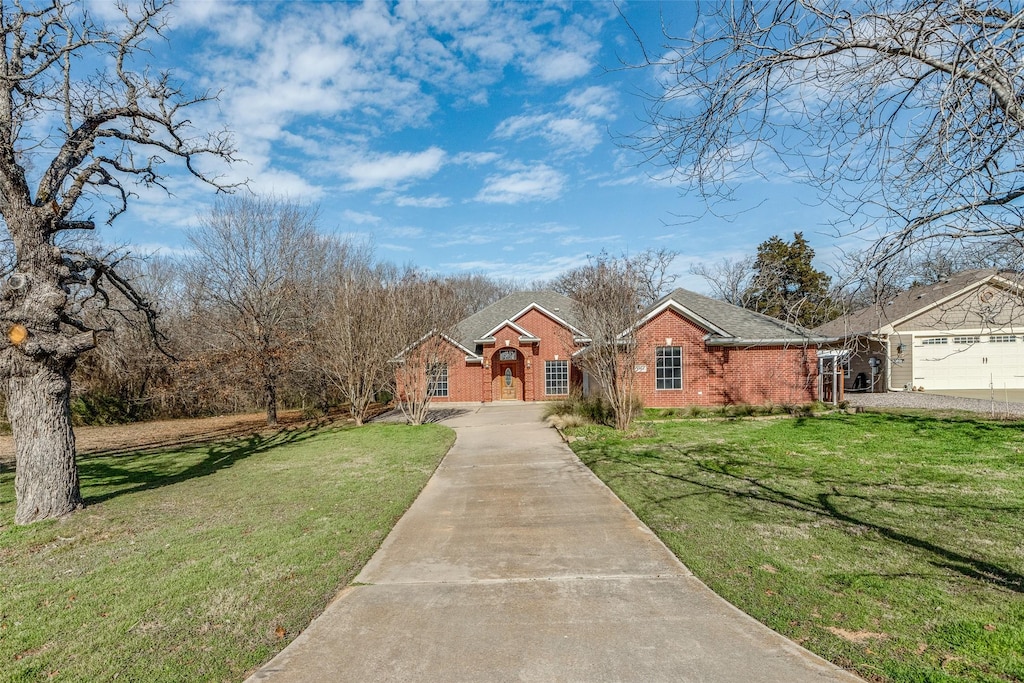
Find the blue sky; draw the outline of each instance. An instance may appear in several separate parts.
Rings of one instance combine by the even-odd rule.
[[[654,88],[652,71],[619,69],[620,60],[638,60],[639,52],[627,26],[612,3],[364,2],[235,2],[215,0],[178,0],[164,43],[153,43],[152,64],[171,68],[192,90],[220,90],[218,105],[194,112],[196,126],[231,127],[243,162],[226,171],[231,179],[249,179],[250,189],[319,204],[322,230],[373,242],[378,258],[442,273],[474,272],[529,281],[550,278],[604,249],[615,254],[664,247],[682,252],[676,264],[682,286],[706,291],[703,281],[688,274],[690,263],[749,255],[763,239],[802,230],[818,253],[818,265],[831,272],[838,258],[825,207],[818,206],[811,191],[788,178],[752,179],[741,185],[739,207],[759,207],[724,219],[707,213],[700,197],[686,195],[616,140],[638,129],[644,103],[639,93]],[[178,252],[185,248],[184,232],[214,200],[213,191],[177,175],[171,181],[173,197],[145,189],[130,211],[101,233],[107,241],[133,245],[134,251]],[[662,43],[661,21],[683,33],[691,25],[694,6],[688,2],[622,2],[619,7],[653,50]]]

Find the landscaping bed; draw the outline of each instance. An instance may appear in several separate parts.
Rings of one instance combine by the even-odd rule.
[[[669,546],[698,577],[742,610],[821,655],[873,681],[1024,681],[1024,424],[954,417],[866,413],[793,418],[648,421],[638,422],[629,438],[603,427],[568,428],[572,448]]]

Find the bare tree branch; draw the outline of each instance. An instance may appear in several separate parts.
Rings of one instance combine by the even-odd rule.
[[[657,58],[648,47],[637,67],[650,69],[661,85],[648,101],[646,126],[632,137],[632,147],[704,196],[712,204],[727,198],[751,174],[770,178],[781,174],[815,184],[824,198],[847,216],[838,226],[842,231],[864,231],[875,244],[869,261],[876,265],[931,241],[1020,237],[1024,232],[1024,98],[1024,13],[994,0],[957,1],[837,0],[793,0],[782,3],[702,3],[692,29],[683,36],[667,35]]]

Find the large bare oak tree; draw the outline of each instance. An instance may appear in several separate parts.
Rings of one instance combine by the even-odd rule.
[[[647,125],[634,140],[634,146],[712,200],[727,198],[752,172],[769,178],[781,174],[815,183],[824,199],[840,208],[840,231],[865,231],[872,249],[866,261],[872,268],[928,243],[1002,240],[1021,244],[1024,232],[1024,10],[1015,3],[993,0],[785,0],[781,2],[718,2],[701,3],[690,30],[667,35],[659,50],[646,44],[642,63],[658,81],[649,100]]]
[[[96,330],[76,315],[84,299],[105,299],[114,290],[144,312],[152,309],[109,260],[63,245],[66,232],[94,229],[91,212],[100,201],[110,207],[109,220],[126,211],[133,183],[162,186],[164,159],[177,157],[194,176],[216,185],[194,162],[204,154],[231,161],[233,149],[227,134],[196,134],[185,115],[188,108],[211,98],[208,94],[187,95],[169,74],[156,72],[139,61],[146,39],[162,32],[167,4],[159,0],[146,0],[109,27],[94,20],[83,3],[52,0],[48,2],[4,2],[0,8],[0,33],[4,48],[0,56],[0,212],[14,246],[15,262],[0,288],[0,320],[4,334],[0,342],[0,371],[16,448],[16,522],[22,524],[65,514],[81,506],[69,405],[70,375],[80,355],[96,346]]]

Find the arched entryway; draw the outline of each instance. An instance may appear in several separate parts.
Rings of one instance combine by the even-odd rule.
[[[524,364],[522,355],[516,348],[504,347],[496,350],[491,359],[492,385],[492,400],[496,401],[507,400],[524,400],[523,390]]]

